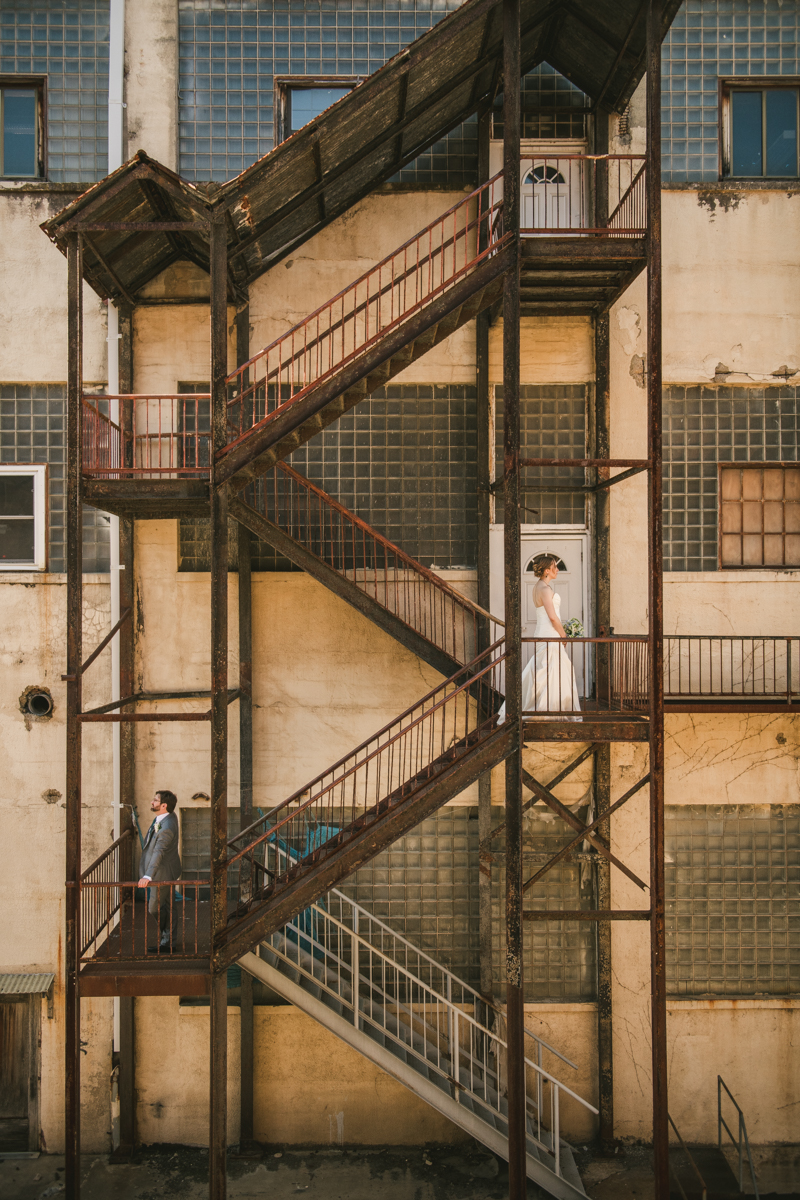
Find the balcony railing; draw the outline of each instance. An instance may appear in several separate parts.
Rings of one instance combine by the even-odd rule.
[[[130,962],[206,957],[210,952],[209,880],[162,881],[147,888],[138,888],[138,880],[132,880],[134,837],[131,830],[127,830],[80,876],[80,924],[79,941],[81,961]],[[168,908],[168,926],[171,932],[171,946],[161,948],[159,917],[149,912],[149,895],[157,888],[160,900]]]
[[[649,668],[646,636],[552,639],[522,638],[525,663],[537,658],[536,681],[527,712],[538,717],[554,716],[581,719],[580,715],[646,713],[649,701]],[[664,638],[664,697],[666,701],[732,704],[739,702],[794,704],[800,702],[800,637],[668,635]]]
[[[522,235],[591,235],[609,237],[644,237],[647,228],[645,157],[641,155],[537,155],[522,157],[521,216]],[[599,212],[608,212],[608,217],[598,218]]]
[[[670,635],[665,638],[664,694],[667,699],[739,701],[743,700],[780,701],[790,704],[800,702],[800,637]]]
[[[643,635],[625,637],[576,637],[563,641],[557,638],[523,638],[523,659],[529,665],[533,683],[525,712],[539,717],[571,715],[580,720],[580,713],[609,713],[614,714],[644,712],[648,708],[647,639]],[[528,689],[523,689],[523,705]]]
[[[209,394],[99,396],[85,393],[82,406],[83,417],[82,471],[84,475],[100,479],[129,478],[149,479],[208,478],[211,452],[210,399]],[[102,411],[110,400],[118,400],[122,414],[122,426],[132,430],[132,452],[129,457],[130,465],[125,465],[121,429]]]

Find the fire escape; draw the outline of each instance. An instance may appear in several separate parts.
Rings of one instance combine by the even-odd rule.
[[[606,937],[612,920],[648,921],[651,930],[654,1139],[658,1197],[668,1196],[663,854],[665,651],[662,623],[661,508],[660,44],[678,4],[602,5],[470,0],[336,105],[239,177],[214,190],[190,185],[141,153],[43,226],[67,257],[69,314],[67,872],[67,1194],[79,1196],[80,996],[121,996],[123,1037],[131,1035],[130,996],[210,994],[211,1022],[210,1195],[225,1196],[227,968],[236,961],[277,988],[509,1160],[511,1195],[523,1196],[527,1176],[563,1198],[584,1194],[559,1133],[560,1082],[525,1054],[522,965],[523,920],[590,918]],[[493,490],[505,527],[505,620],[490,615],[485,569],[476,605],[288,465],[286,457],[464,325],[477,319],[479,388],[488,396],[488,329],[503,317],[504,469]],[[253,535],[308,573],[440,673],[443,682],[265,815],[253,805],[251,671],[250,550]],[[500,828],[506,838],[507,1005],[504,1014],[335,890],[355,870],[500,763],[505,771],[505,818],[482,842],[487,855]],[[227,362],[227,305],[245,308],[251,283],[473,112],[486,132],[491,105],[503,91],[504,166],[355,282],[253,356],[241,321],[234,372]],[[120,723],[123,743],[122,803],[133,804],[133,730],[142,721],[206,722],[211,735],[211,877],[181,880],[172,891],[174,947],[161,952],[145,905],[137,902],[131,827],[88,867],[81,859],[81,733],[86,723]],[[534,714],[521,711],[520,508],[526,470],[582,468],[596,507],[599,635],[574,639],[567,648],[584,684],[580,711],[566,710],[559,692]],[[147,282],[182,259],[200,266],[210,278],[210,392],[192,395],[135,395],[129,358],[118,398],[88,393],[82,384],[82,281],[120,307],[123,332]],[[133,682],[133,522],[187,516],[211,517],[211,679],[205,692],[135,693]],[[520,318],[535,314],[590,313],[596,322],[598,420],[590,458],[575,460],[520,457]],[[523,897],[570,848],[523,880],[522,815],[537,800],[549,805],[605,862],[605,901],[592,913],[523,911]],[[608,309],[646,266],[648,447],[638,460],[610,457]],[[522,159],[519,78],[545,59],[594,95],[598,135],[593,155]],[[638,472],[648,473],[648,635],[608,634],[608,493]],[[81,503],[121,516],[123,617],[87,658],[81,640]],[[609,817],[645,786],[650,792],[650,874],[641,881],[610,849]],[[647,155],[609,155],[605,110],[622,108],[647,68]],[[123,698],[87,712],[81,704],[81,676],[114,635],[121,639]],[[586,826],[551,794],[556,783],[590,755],[595,755],[599,816]],[[649,744],[649,772],[611,805],[608,748],[616,740]],[[523,769],[522,746],[540,740],[589,745],[546,787]],[[228,680],[228,518],[238,522],[240,678],[235,689]],[[228,721],[236,705],[240,724],[241,828],[230,840],[227,825]],[[622,911],[611,906],[608,873],[612,865],[642,889],[642,908]],[[541,205],[526,200],[523,178],[540,185]],[[165,701],[196,701],[193,711],[165,711]],[[491,485],[484,477],[484,527]],[[692,705],[679,686],[671,701]]]

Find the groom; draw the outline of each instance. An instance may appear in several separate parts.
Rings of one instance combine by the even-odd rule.
[[[179,879],[182,869],[178,849],[179,830],[178,821],[174,811],[177,804],[177,797],[169,790],[156,791],[150,807],[155,816],[145,838],[140,861],[139,889],[161,880],[175,881]],[[153,917],[157,916],[160,935],[159,950],[171,950],[171,887],[150,887],[149,912]]]

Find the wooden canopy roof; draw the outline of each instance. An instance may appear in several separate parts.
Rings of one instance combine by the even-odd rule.
[[[185,259],[208,271],[208,223],[224,218],[228,237],[230,299],[244,301],[248,284],[355,204],[467,118],[491,105],[502,84],[502,0],[468,0],[309,124],[223,186],[189,184],[142,152],[81,196],[41,227],[63,251],[69,232],[85,231],[84,276],[100,295],[118,302],[137,303],[141,288],[175,262]],[[644,71],[646,2],[642,0],[521,0],[521,57],[523,73],[546,61],[605,109],[622,110]],[[680,0],[665,0],[663,37],[679,8]]]

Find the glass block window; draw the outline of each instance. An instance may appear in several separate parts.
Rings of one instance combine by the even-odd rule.
[[[427,567],[475,566],[477,537],[476,444],[477,435],[476,388],[463,385],[390,385],[377,391],[288,458],[287,462]],[[208,521],[182,520],[180,527],[180,570],[209,570]],[[266,546],[256,546],[253,570],[286,570],[292,567]]]
[[[782,4],[769,0],[685,0],[662,44],[662,178],[669,181],[713,181],[719,178],[719,78],[775,77],[800,75],[800,5]]]
[[[531,458],[580,458],[586,456],[586,390],[584,385],[523,385],[520,390],[521,456]],[[521,499],[523,507],[522,522],[533,524],[583,524],[585,520],[585,501],[583,493],[551,492],[524,492]],[[581,469],[536,468],[522,470],[522,486],[546,485],[548,481],[561,486],[572,483],[582,487],[585,482],[585,472]],[[495,478],[502,477],[503,449],[503,388],[498,386],[495,393],[495,443],[496,449]],[[498,504],[502,503],[502,494],[498,492]]]
[[[0,75],[43,76],[47,77],[46,110],[47,178],[57,182],[93,182],[107,175],[108,53],[109,20],[107,0],[39,0],[35,5],[29,0],[3,0],[0,10]]]
[[[671,386],[664,389],[663,411],[664,461],[664,569],[668,571],[707,571],[718,569],[718,462],[792,462],[798,459],[800,387],[785,387]]]
[[[667,985],[670,993],[677,996],[709,995],[718,996],[794,995],[800,992],[800,805],[696,805],[666,807]]]
[[[580,109],[590,106],[591,100],[573,84],[545,62],[522,78],[521,95],[521,138],[526,139],[551,138],[583,138],[586,132],[585,115]],[[493,112],[492,135],[493,139],[503,139],[502,106]],[[559,111],[544,113],[532,111],[535,109],[554,107]]]
[[[447,806],[443,808],[339,885],[340,890],[472,986],[480,985],[479,905],[478,892],[478,816],[476,807]]]
[[[66,388],[65,384],[0,384],[0,463],[48,463],[48,571],[65,572],[65,496]],[[88,506],[83,509],[83,571],[89,573],[106,572],[110,569],[109,526],[108,516]]]
[[[180,42],[180,172],[186,179],[223,181],[235,175],[273,148],[275,132],[275,76],[368,76],[460,4],[458,0],[398,0],[311,0],[291,5],[284,0],[179,0]],[[472,120],[442,140],[400,174],[401,181],[466,185],[475,182],[477,166],[477,123]]]
[[[188,879],[205,879],[210,877],[210,843],[211,835],[210,808],[180,807],[180,797],[177,812],[180,821],[181,841],[180,850],[183,878]],[[233,838],[239,832],[240,820],[240,808],[228,806],[227,821],[228,839]],[[149,821],[142,828],[142,832],[145,837]]]
[[[539,1001],[590,1002],[596,998],[596,931],[591,921],[528,921],[523,923],[524,1001],[528,1003]],[[523,896],[523,910],[591,909],[595,902],[595,855],[578,850],[553,868]],[[571,840],[574,834],[560,819],[546,814],[530,813],[523,820],[523,878],[528,879]],[[492,842],[493,863],[491,879],[493,996],[505,1002],[505,840],[501,833]]]

